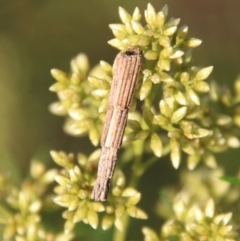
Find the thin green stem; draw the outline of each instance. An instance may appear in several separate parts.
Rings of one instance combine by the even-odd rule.
[[[129,220],[129,215],[127,214],[125,214],[123,218],[123,229],[124,230],[120,231],[116,228],[115,228],[113,237],[113,241],[125,241],[126,239],[126,237],[128,229],[130,218]]]
[[[134,143],[134,147],[133,150],[135,155],[134,165],[131,177],[129,182],[131,187],[136,188],[138,185],[141,176],[145,173],[147,169],[159,160],[159,158],[155,156],[151,158],[148,162],[144,163],[142,163],[142,158],[144,147],[144,141],[137,141]],[[115,228],[114,232],[113,241],[125,241],[126,239],[127,234],[129,225],[130,218],[128,214],[125,214],[123,218],[123,231],[119,231],[119,230]],[[163,151],[162,156],[164,156],[168,154],[170,150],[170,146],[166,146]]]
[[[142,160],[142,158],[144,141],[136,141],[134,144],[134,151],[133,149],[135,156],[134,166],[130,180],[130,182],[129,182],[131,187],[136,188],[139,182],[140,177],[142,173],[137,171],[139,165],[140,167]],[[121,231],[115,228],[113,237],[113,241],[125,241],[126,239],[127,234],[129,225],[130,218],[128,214],[125,214],[123,218],[123,230]],[[136,172],[135,170],[136,168]]]

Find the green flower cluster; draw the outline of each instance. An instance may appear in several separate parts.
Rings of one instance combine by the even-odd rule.
[[[129,160],[133,160],[133,164],[135,182],[147,169],[151,165],[162,156],[169,154],[174,167],[178,168],[182,158],[182,151],[187,155],[187,165],[189,169],[193,170],[202,159],[207,166],[213,168],[217,167],[214,153],[240,147],[239,137],[240,115],[240,77],[234,84],[235,94],[225,87],[221,89],[215,82],[211,83],[206,82],[214,67],[197,67],[192,64],[192,50],[201,44],[201,40],[188,37],[188,26],[178,27],[180,20],[172,18],[167,19],[168,9],[166,5],[158,13],[149,3],[144,15],[146,23],[142,25],[140,12],[137,7],[131,16],[124,8],[118,8],[122,24],[109,24],[115,38],[108,43],[123,52],[130,47],[137,47],[142,50],[144,58],[141,71],[130,109],[123,141],[124,152],[122,156],[125,163],[120,163],[120,169]],[[56,196],[55,203],[68,209],[62,215],[66,219],[65,228],[65,234],[71,233],[76,223],[81,221],[95,228],[99,225],[99,213],[101,220],[101,227],[105,230],[113,226],[122,231],[126,214],[132,217],[145,219],[147,215],[136,206],[142,196],[139,192],[125,184],[125,177],[119,169],[116,170],[110,195],[107,203],[94,202],[90,198],[96,175],[96,168],[100,149],[87,157],[80,153],[78,157],[78,165],[74,164],[73,155],[54,151],[50,152],[54,161],[64,169],[56,176],[56,180],[59,185],[55,189]],[[50,71],[57,82],[51,86],[50,90],[57,93],[59,101],[51,105],[50,109],[54,114],[66,116],[65,131],[69,134],[77,136],[88,135],[93,145],[98,145],[106,114],[108,98],[114,67],[104,61],[90,70],[87,56],[80,54],[71,61],[71,75],[56,69]],[[143,229],[145,240],[232,240],[237,236],[232,230],[231,214],[218,214],[214,208],[218,201],[212,192],[205,190],[211,190],[210,186],[204,189],[204,202],[200,202],[201,198],[195,200],[195,205],[191,194],[184,199],[177,199],[172,206],[174,215],[171,220],[164,225],[160,238],[154,232],[147,228]],[[148,160],[142,160],[143,154],[149,152],[155,155]]]
[[[223,175],[223,171],[217,167],[214,153],[240,147],[240,76],[234,83],[234,94],[226,87],[221,87],[215,82],[210,83],[206,81],[214,67],[197,67],[192,65],[192,50],[201,44],[201,40],[188,37],[188,26],[178,27],[180,19],[168,18],[168,7],[164,6],[158,13],[149,3],[144,13],[145,24],[141,24],[141,15],[139,9],[135,9],[132,15],[120,6],[119,13],[122,24],[109,24],[115,38],[108,43],[123,52],[130,47],[137,47],[141,49],[144,59],[129,114],[123,141],[124,151],[119,159],[123,159],[116,168],[107,203],[96,202],[90,199],[96,177],[97,164],[102,150],[98,149],[88,156],[79,152],[76,164],[74,155],[59,151],[51,151],[51,155],[56,164],[60,166],[60,170],[53,169],[49,170],[39,161],[32,161],[29,178],[18,186],[14,184],[5,176],[0,174],[0,223],[4,224],[3,241],[71,241],[74,237],[74,228],[77,223],[83,222],[95,229],[100,225],[103,230],[107,230],[114,226],[116,240],[125,239],[129,217],[140,219],[147,219],[147,214],[137,206],[141,199],[141,193],[133,187],[148,168],[163,156],[169,154],[174,167],[178,168],[182,158],[182,152],[187,153],[187,168],[193,170],[202,159],[207,166],[216,169],[182,172],[181,179],[184,187],[179,193],[172,189],[166,190],[167,198],[159,200],[156,212],[167,220],[161,229],[160,235],[147,226],[142,229],[145,241],[200,241],[234,241],[238,238],[234,223],[240,222],[239,218],[232,217],[232,213],[225,212],[230,206],[239,213],[239,190],[215,178]],[[71,74],[53,68],[51,74],[57,80],[49,89],[58,95],[58,101],[50,105],[50,112],[67,118],[63,129],[69,134],[75,136],[87,135],[94,146],[98,146],[105,119],[114,66],[104,61],[91,69],[86,55],[81,53],[71,61]],[[60,233],[51,233],[45,229],[43,214],[45,210],[55,211],[56,207],[55,203],[65,209],[62,215],[65,220],[64,231]],[[121,170],[131,159],[133,170],[128,181]],[[50,195],[48,191],[54,180],[58,183],[54,188],[55,196]],[[144,161],[144,154],[150,152],[153,156]]]
[[[91,141],[94,146],[98,145],[100,137],[99,128],[100,130],[102,126],[103,118],[98,113],[100,102],[91,95],[94,93],[93,89],[87,80],[87,76],[89,69],[89,65],[87,57],[83,54],[79,54],[76,58],[71,61],[71,69],[72,73],[71,75],[67,74],[60,70],[54,69],[51,70],[51,75],[58,81],[50,87],[50,91],[56,92],[60,101],[54,103],[50,105],[50,111],[57,115],[67,116],[68,117],[65,124],[64,129],[68,134],[76,136],[81,136],[88,133]],[[95,72],[101,72],[96,69],[91,72],[92,75]],[[95,91],[97,92],[97,88]]]
[[[190,206],[185,203],[181,200],[175,203],[174,210],[175,218],[169,221],[163,225],[161,234],[159,238],[156,232],[149,228],[145,226],[142,230],[145,238],[143,239],[146,241],[177,240],[182,241],[195,241],[199,240],[226,241],[235,241],[238,235],[233,229],[233,225],[231,223],[232,214],[230,213],[216,214],[214,201],[211,198],[202,209],[196,205]]]
[[[232,97],[226,89],[223,93],[218,93],[217,84],[212,84],[210,93],[210,85],[205,81],[212,71],[212,67],[201,68],[191,65],[192,59],[192,49],[200,45],[201,40],[187,37],[188,26],[178,27],[180,20],[172,18],[167,20],[168,9],[166,5],[157,14],[151,4],[148,4],[145,14],[146,25],[144,26],[140,23],[141,15],[138,8],[135,9],[132,16],[122,8],[118,8],[122,24],[109,24],[116,38],[108,42],[124,52],[129,46],[136,46],[142,49],[145,58],[130,110],[129,118],[123,142],[131,143],[136,140],[143,140],[147,151],[149,146],[157,158],[169,152],[174,167],[178,168],[181,161],[181,151],[185,152],[188,156],[188,168],[194,169],[201,159],[209,166],[213,167],[217,165],[212,153],[222,151],[228,148],[236,148],[240,145],[235,127],[239,125],[240,113],[238,105],[239,99],[239,81],[236,82],[236,97]],[[71,75],[55,69],[51,72],[57,82],[49,88],[58,94],[59,101],[50,106],[50,110],[55,114],[68,116],[64,128],[67,133],[78,136],[88,134],[93,145],[98,145],[107,107],[108,96],[114,67],[103,61],[90,72],[88,61],[85,55],[81,54],[71,61]],[[216,106],[224,104],[226,114],[218,113]],[[136,110],[136,99],[141,99],[142,109]],[[200,93],[205,93],[204,98],[200,98]],[[233,113],[235,117],[231,118]]]
[[[20,187],[19,187],[14,184],[4,175],[0,175],[0,188],[1,192],[0,205],[0,223],[4,225],[2,240],[5,241],[14,241],[12,240],[21,241],[70,241],[73,237],[72,232],[67,235],[63,233],[56,234],[46,230],[44,224],[44,220],[42,220],[43,210],[48,209],[54,210],[56,208],[52,200],[52,195],[47,194],[49,184],[51,184],[54,180],[57,170],[55,169],[46,170],[46,167],[38,161],[32,161],[31,166],[31,179],[23,181]]]
[[[173,195],[174,191],[170,189],[164,191],[158,204],[157,211],[160,215],[165,217],[168,221],[161,227],[160,237],[155,231],[148,227],[142,229],[145,241],[175,240],[184,241],[210,240],[219,241],[223,240],[232,241],[237,240],[238,235],[237,228],[232,219],[232,213],[221,213],[221,207],[223,210],[222,200],[225,199],[225,196],[230,197],[232,191],[229,184],[222,181],[215,176],[224,174],[221,169],[217,169],[210,171],[206,169],[200,169],[202,170],[191,172],[186,172],[182,173],[182,177],[183,187],[181,191]],[[228,200],[228,204],[232,202],[232,200]],[[239,198],[239,194],[238,196],[233,199]],[[170,202],[167,200],[174,200]]]
[[[239,131],[236,132],[236,125],[239,126],[239,89],[238,79],[235,84],[236,96],[232,97],[228,90],[225,89],[223,94],[216,92],[216,83],[212,88],[209,95],[205,95],[210,91],[210,85],[205,81],[212,71],[213,67],[200,68],[192,65],[192,49],[201,45],[201,40],[187,37],[188,26],[178,27],[180,20],[172,18],[167,21],[168,9],[166,5],[157,13],[150,3],[144,13],[146,25],[140,24],[141,16],[138,8],[135,9],[132,16],[123,8],[119,8],[119,15],[123,24],[109,24],[116,38],[108,42],[113,46],[124,51],[130,46],[137,46],[143,50],[145,60],[143,67],[141,78],[142,80],[134,96],[145,102],[142,102],[143,112],[129,117],[128,126],[132,131],[126,132],[125,140],[146,139],[146,144],[149,144],[154,154],[159,158],[164,152],[164,148],[172,150],[170,156],[174,167],[178,169],[181,159],[181,151],[185,152],[188,156],[188,168],[193,170],[202,158],[209,167],[215,167],[216,163],[212,152],[217,152],[225,150],[228,148],[238,148],[240,144],[238,139]],[[224,104],[226,115],[223,115],[222,109],[220,109],[222,104]],[[200,98],[201,93],[205,93],[204,98]],[[220,113],[216,110],[216,104],[219,107]],[[158,108],[155,107],[158,102]],[[215,99],[217,95],[219,99]]]
[[[102,203],[91,200],[91,193],[93,188],[97,162],[101,151],[97,150],[88,157],[83,154],[78,155],[78,165],[75,165],[73,161],[73,155],[62,152],[51,151],[51,154],[55,162],[63,168],[55,178],[56,182],[59,184],[54,190],[57,195],[54,199],[54,202],[68,209],[62,214],[66,220],[64,230],[65,234],[70,233],[75,226],[75,224],[82,221],[95,229],[97,228],[99,221],[98,213],[103,213],[102,217],[101,226],[103,230],[108,230],[113,224],[117,229],[122,230],[124,216],[128,215],[134,218],[143,219],[147,219],[147,214],[135,205],[141,200],[141,194],[133,188],[125,187],[125,178],[123,174],[120,170],[117,170],[113,182],[113,186],[107,202]]]

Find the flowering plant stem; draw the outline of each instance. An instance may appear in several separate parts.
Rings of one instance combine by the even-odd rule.
[[[141,176],[145,173],[147,169],[151,167],[160,158],[155,156],[145,163],[142,162],[142,158],[144,153],[144,141],[140,140],[141,141],[135,141],[134,143],[134,147],[133,149],[135,158],[134,161],[133,171],[130,173],[132,174],[129,182],[129,186],[133,188],[137,189]],[[115,228],[113,237],[113,241],[125,241],[126,239],[127,234],[129,225],[130,217],[129,215],[125,214],[123,218],[123,230],[121,231],[116,228]],[[168,154],[170,149],[166,148],[167,149],[163,152],[163,156]]]
[[[138,186],[139,180],[143,172],[137,170],[141,170],[142,162],[142,158],[144,149],[143,146],[144,142],[142,141],[137,141],[135,142],[134,143],[134,148],[133,148],[135,159],[133,169],[135,170],[130,173],[132,174],[129,182],[131,187],[135,188]],[[115,228],[113,237],[113,241],[122,241],[126,240],[130,218],[130,216],[126,214],[125,214],[123,218],[123,230],[121,231],[116,228]]]

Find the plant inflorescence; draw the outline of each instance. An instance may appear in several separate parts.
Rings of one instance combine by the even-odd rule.
[[[64,131],[71,135],[81,137],[87,135],[95,149],[89,156],[81,150],[76,156],[60,151],[51,151],[51,156],[60,169],[51,171],[41,170],[41,164],[33,164],[31,182],[23,183],[21,187],[6,188],[4,176],[0,178],[1,192],[7,196],[5,208],[1,207],[1,220],[5,223],[4,240],[40,240],[72,240],[74,236],[74,226],[81,221],[95,229],[99,226],[104,230],[115,228],[114,240],[125,240],[130,217],[140,219],[147,219],[149,214],[138,206],[144,192],[138,190],[137,184],[147,170],[164,156],[169,155],[173,166],[177,170],[183,158],[187,160],[188,170],[181,174],[182,191],[175,188],[166,188],[157,202],[157,213],[166,220],[159,233],[148,227],[143,227],[142,231],[145,241],[180,240],[184,241],[203,240],[230,241],[238,239],[231,211],[225,211],[237,202],[239,195],[236,189],[217,178],[225,173],[218,165],[215,154],[233,148],[239,148],[240,104],[240,77],[235,82],[233,95],[228,88],[219,86],[215,81],[210,83],[207,79],[213,70],[213,66],[201,67],[193,66],[192,51],[201,44],[201,40],[188,36],[188,26],[179,26],[180,18],[168,18],[168,7],[164,6],[158,13],[150,3],[144,13],[145,24],[137,7],[131,16],[124,8],[119,8],[121,24],[109,24],[115,38],[108,43],[123,52],[130,46],[136,46],[142,50],[144,58],[140,75],[131,106],[123,141],[123,149],[118,162],[108,200],[102,203],[91,200],[91,194],[96,177],[98,159],[100,155],[99,142],[107,108],[107,104],[114,66],[102,60],[98,66],[90,68],[87,56],[81,53],[72,60],[70,74],[57,69],[52,69],[51,74],[57,80],[49,89],[58,95],[58,101],[50,105],[51,113],[66,117]],[[63,217],[65,222],[63,234],[50,234],[42,228],[40,212],[43,206],[44,191],[54,178],[57,184],[54,189],[55,194],[54,201],[57,205],[64,207]],[[125,165],[131,165],[132,170],[130,178],[125,178],[124,169]],[[206,167],[195,169],[201,160]],[[8,206],[12,211],[6,211]]]

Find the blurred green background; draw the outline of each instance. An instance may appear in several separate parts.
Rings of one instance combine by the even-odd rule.
[[[56,99],[56,95],[48,91],[49,86],[55,82],[50,75],[50,68],[58,68],[68,72],[70,59],[80,52],[84,52],[88,55],[92,66],[103,60],[112,63],[117,51],[106,43],[113,37],[107,24],[119,22],[118,11],[118,6],[122,6],[131,13],[137,5],[142,12],[146,7],[148,1],[142,0],[117,0],[113,1],[107,0],[40,0],[0,0],[0,132],[0,169],[14,174],[16,181],[28,172],[29,161],[34,158],[50,163],[49,150],[54,149],[77,152],[77,151],[93,149],[89,141],[70,137],[63,133],[62,126],[64,119],[50,114],[47,106]],[[194,52],[195,64],[201,66],[214,65],[214,71],[211,77],[222,84],[230,85],[240,72],[239,66],[240,60],[240,0],[203,0],[199,1],[187,0],[152,0],[151,2],[157,11],[167,2],[169,9],[169,16],[181,18],[181,25],[185,24],[189,26],[189,36],[203,39],[203,44]],[[230,152],[231,158],[237,160],[236,152]],[[230,157],[225,154],[223,158]]]
[[[41,156],[49,159],[48,152],[50,148],[63,149],[67,151],[74,151],[82,148],[79,140],[65,135],[62,131],[63,119],[50,114],[47,107],[52,101],[56,100],[56,96],[48,91],[49,86],[54,82],[49,73],[51,68],[59,68],[68,72],[70,59],[80,52],[84,52],[89,56],[91,64],[95,66],[101,59],[112,63],[117,51],[106,43],[113,37],[107,24],[119,22],[118,11],[118,6],[122,6],[130,12],[137,6],[143,11],[149,1],[141,0],[117,0],[113,1],[107,0],[92,1],[74,0],[69,1],[63,0],[0,0],[0,94],[1,98],[0,105],[0,136],[1,164],[15,162],[23,172],[27,169],[29,160],[35,156]],[[190,29],[190,36],[199,38],[203,40],[203,44],[194,53],[196,64],[203,66],[214,65],[214,73],[210,76],[220,82],[230,84],[239,73],[240,53],[240,1],[211,0],[191,1],[193,0],[170,1],[152,0],[152,4],[158,11],[166,2],[169,7],[169,16],[181,18],[181,24],[187,24]]]

